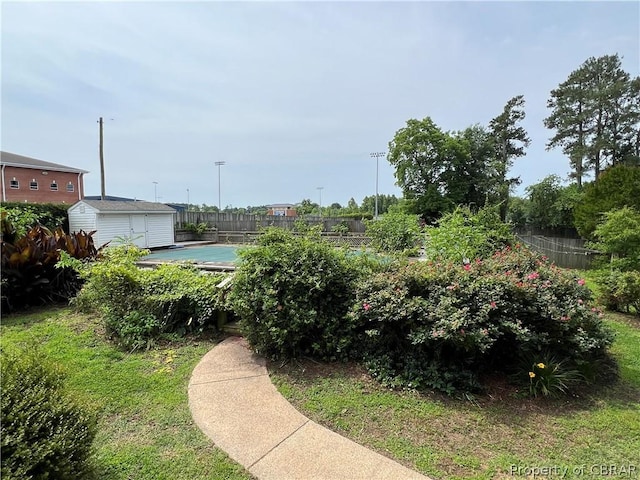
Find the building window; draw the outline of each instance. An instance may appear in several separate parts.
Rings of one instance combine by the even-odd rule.
[[[30,183],[30,189],[33,190],[38,190],[38,181],[37,183],[36,179],[32,179],[32,181]]]
[[[55,180],[50,184],[50,187],[51,191],[58,191],[58,186]]]
[[[72,182],[68,182],[67,186],[66,187],[67,192],[74,192],[74,186]]]
[[[13,189],[19,189],[19,181],[14,177],[13,177],[10,182],[10,188]]]

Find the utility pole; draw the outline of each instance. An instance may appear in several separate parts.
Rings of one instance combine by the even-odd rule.
[[[157,187],[158,182],[156,181],[151,182],[154,184],[154,200],[156,204],[158,202]]]
[[[101,200],[105,200],[106,195],[105,182],[104,160],[103,147],[103,119],[101,116],[99,119],[99,152],[100,162],[101,184]]]
[[[187,211],[189,211],[190,200],[189,198],[190,192],[189,188],[186,189],[187,193]]]
[[[374,217],[377,221],[378,217],[378,211],[379,213],[378,206],[378,174],[379,170],[378,166],[379,162],[379,157],[383,156],[387,153],[383,152],[374,152],[369,154],[372,158],[376,158],[376,178],[375,201],[375,213]]]

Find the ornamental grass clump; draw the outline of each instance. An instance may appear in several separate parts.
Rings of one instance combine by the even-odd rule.
[[[554,397],[568,394],[573,387],[581,382],[582,378],[580,372],[576,369],[568,368],[565,361],[559,361],[552,357],[545,362],[535,362],[530,365],[528,370],[529,384],[529,395],[536,397],[540,395]]]
[[[356,342],[372,373],[390,385],[440,389],[446,392],[481,390],[482,375],[498,372],[512,374],[520,369],[522,355],[547,352],[569,369],[586,368],[605,358],[613,337],[601,320],[602,313],[591,305],[591,293],[580,279],[547,263],[543,258],[522,247],[505,247],[489,258],[473,260],[468,264],[448,262],[419,262],[406,265],[392,274],[379,274],[361,282],[350,315],[350,320],[357,328],[359,338]]]

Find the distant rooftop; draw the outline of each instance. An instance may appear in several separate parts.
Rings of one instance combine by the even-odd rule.
[[[52,171],[56,171],[76,173],[90,173],[85,170],[50,162],[29,157],[24,156],[2,151],[0,154],[0,164],[3,165],[27,168],[33,168]]]

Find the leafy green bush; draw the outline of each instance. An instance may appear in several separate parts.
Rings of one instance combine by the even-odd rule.
[[[191,223],[186,223],[184,227],[186,231],[191,232],[197,235],[198,236],[202,236],[206,231],[209,228],[207,223],[205,222],[201,222],[197,224]]]
[[[351,304],[354,283],[358,275],[358,269],[352,267],[346,252],[334,248],[320,239],[318,232],[311,232],[305,236],[296,236],[282,229],[268,228],[258,240],[258,246],[239,251],[240,263],[235,275],[231,296],[231,303],[240,320],[246,338],[255,350],[271,358],[291,358],[305,355],[329,359],[346,356],[353,338],[352,326],[344,320]]]
[[[97,420],[95,414],[64,392],[64,376],[59,367],[45,359],[40,351],[32,347],[8,353],[4,350],[0,356],[1,384],[1,473],[3,479],[60,479],[85,478],[91,468],[89,459],[96,430]]]
[[[394,272],[375,275],[360,283],[353,308],[350,313],[350,323],[357,326],[360,338],[357,344],[373,373],[386,383],[421,388],[434,388],[449,392],[478,389],[481,374],[496,372],[512,373],[518,369],[521,355],[547,352],[569,367],[603,358],[613,336],[602,324],[599,311],[589,306],[590,292],[583,281],[544,262],[541,258],[525,249],[508,247],[488,258],[463,265],[457,262],[419,262],[408,264]]]
[[[496,251],[506,246],[514,243],[514,237],[508,225],[501,221],[497,207],[481,209],[478,213],[473,214],[468,207],[459,207],[454,211],[444,215],[438,222],[437,227],[427,227],[427,239],[425,250],[426,257],[432,260],[447,260],[457,262],[461,262],[476,258],[484,258],[491,255]]]
[[[227,275],[205,273],[188,264],[163,264],[154,269],[139,269],[135,262],[147,253],[130,245],[106,248],[103,258],[85,270],[82,275],[88,280],[73,302],[76,307],[82,310],[95,310],[104,314],[107,330],[121,346],[130,350],[151,345],[158,337],[169,334],[183,335],[188,332],[201,331],[213,323],[217,316],[217,311],[228,311],[224,292],[217,286]]]
[[[60,227],[65,231],[69,231],[69,226],[67,212],[69,205],[63,204],[38,204],[15,202],[3,202],[0,209],[3,213],[6,212],[6,217],[16,228],[18,237],[24,235],[32,227],[39,224],[50,230],[54,230]]]
[[[629,313],[634,309],[636,314],[640,315],[640,271],[631,271],[623,272],[615,270],[599,272],[598,277],[600,288],[599,302],[609,309]]]
[[[623,271],[635,270],[640,272],[640,211],[629,207],[625,207],[605,213],[604,218],[596,227],[594,233],[595,241],[590,242],[589,246],[611,255],[610,268]]]
[[[82,283],[75,270],[66,266],[64,262],[59,264],[61,252],[65,252],[72,258],[83,261],[91,261],[99,255],[93,243],[92,233],[79,232],[67,235],[61,228],[51,231],[39,224],[28,230],[25,235],[19,237],[11,236],[15,239],[10,242],[3,232],[1,247],[2,308],[8,311],[29,305],[37,305],[69,300],[77,292]],[[12,224],[4,218],[3,229],[11,230]]]
[[[366,233],[371,239],[371,246],[377,251],[387,253],[397,253],[407,255],[416,255],[421,247],[422,239],[422,234],[419,222],[419,217],[416,215],[401,213],[388,213],[375,220],[365,220]]]

